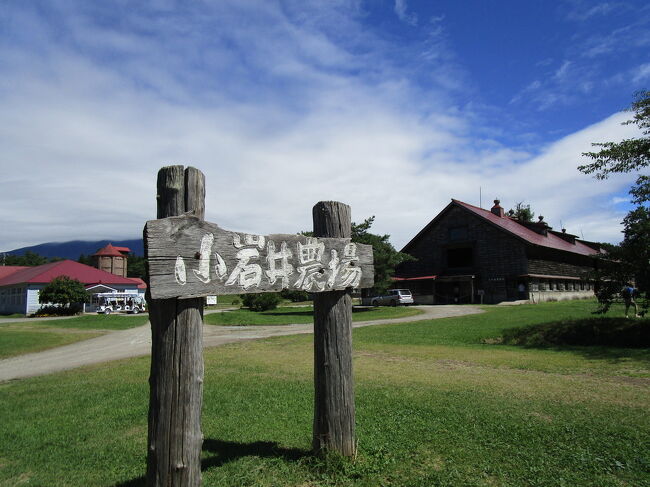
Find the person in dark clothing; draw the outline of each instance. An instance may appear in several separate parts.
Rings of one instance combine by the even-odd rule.
[[[639,317],[638,313],[638,309],[637,305],[635,301],[635,298],[637,291],[636,289],[631,283],[627,282],[621,293],[625,304],[625,317],[628,318],[629,313],[629,309],[632,305],[634,308],[634,316]]]

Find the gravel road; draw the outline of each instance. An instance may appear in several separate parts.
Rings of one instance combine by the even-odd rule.
[[[25,354],[0,361],[0,382],[53,373],[92,364],[151,354],[151,334],[150,325],[148,324],[132,329],[110,332],[102,336],[36,353]],[[295,324],[293,325],[259,326],[222,326],[204,325],[203,347],[207,348],[247,340],[260,339],[277,336],[313,333],[313,324]],[[353,322],[353,328],[384,324],[409,322],[473,314],[483,312],[480,308],[472,306],[437,305],[439,306],[417,306],[425,313],[409,317],[359,322]]]

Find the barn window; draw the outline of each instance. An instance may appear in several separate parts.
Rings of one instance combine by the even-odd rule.
[[[467,240],[468,235],[467,226],[460,226],[458,227],[453,227],[449,229],[449,241],[458,241]]]
[[[472,267],[474,263],[473,260],[473,249],[470,247],[463,247],[461,248],[451,248],[447,250],[447,263],[449,268],[455,268]]]

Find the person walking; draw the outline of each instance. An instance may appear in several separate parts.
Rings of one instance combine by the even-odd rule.
[[[629,313],[629,309],[632,305],[634,308],[634,316],[639,318],[638,312],[638,308],[635,299],[636,294],[637,290],[632,284],[628,282],[625,286],[622,291],[622,295],[625,305],[625,317],[628,318]]]

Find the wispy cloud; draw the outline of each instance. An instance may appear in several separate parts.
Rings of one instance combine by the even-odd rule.
[[[617,10],[631,8],[626,2],[604,2],[594,3],[589,1],[579,0],[575,0],[569,3],[570,7],[566,13],[567,19],[577,21],[585,21],[598,16],[605,16]]]
[[[646,63],[639,66],[634,70],[633,74],[632,79],[634,83],[641,83],[650,80],[650,63]]]
[[[274,2],[261,1],[151,6],[117,3],[116,12],[99,2],[47,3],[36,9],[30,2],[12,8],[6,43],[1,45],[0,128],[3,179],[0,183],[0,251],[50,240],[138,236],[145,221],[155,216],[155,174],[160,166],[173,163],[193,165],[205,172],[207,181],[207,218],[229,229],[264,233],[300,231],[311,227],[311,206],[319,200],[336,199],[351,204],[355,221],[376,214],[376,232],[391,234],[399,248],[454,197],[477,204],[479,186],[485,195],[500,195],[506,205],[525,200],[548,217],[574,221],[621,220],[617,209],[597,203],[629,183],[629,175],[598,182],[576,171],[581,155],[593,141],[614,140],[630,134],[633,127],[620,125],[621,114],[555,142],[533,155],[480,135],[471,116],[449,102],[449,92],[463,88],[439,28],[440,21],[432,23],[431,59],[386,55],[393,47],[361,25],[363,14],[356,3],[342,2],[326,6],[317,1],[289,11]],[[418,63],[431,73],[432,87],[426,91],[409,78]],[[617,240],[618,226],[605,224],[588,239]]]
[[[582,0],[566,0],[559,8],[561,18],[572,26],[573,32],[571,40],[561,50],[561,55],[538,62],[533,73],[534,78],[511,98],[510,104],[525,104],[532,109],[542,111],[575,105],[587,96],[599,96],[604,89],[616,84],[623,86],[631,93],[641,88],[640,84],[648,78],[645,69],[650,45],[650,6],[631,5],[627,2],[594,2]],[[642,64],[630,69],[634,60]]]
[[[630,203],[630,198],[628,197],[615,197],[611,199],[611,203],[614,205],[617,205],[622,203],[626,203],[626,204]]]
[[[417,25],[418,21],[418,16],[412,12],[408,13],[408,6],[406,0],[395,0],[394,10],[396,14],[401,21],[413,26]]]
[[[648,29],[650,22],[647,16],[641,15],[635,22],[615,29],[608,29],[594,33],[585,38],[583,42],[577,44],[575,53],[587,58],[595,58],[613,53],[622,53],[647,48],[650,44],[650,33]]]

